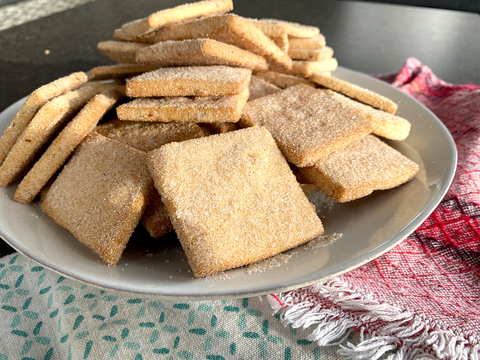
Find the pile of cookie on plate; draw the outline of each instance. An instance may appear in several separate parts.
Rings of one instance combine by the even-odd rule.
[[[98,49],[118,63],[68,75],[34,91],[27,99],[0,140],[0,186],[7,187],[20,180],[13,200],[26,205],[40,197],[42,210],[67,229],[81,242],[95,251],[109,265],[115,266],[139,221],[155,239],[172,230],[176,232],[195,277],[201,277],[262,260],[305,243],[323,234],[323,226],[301,186],[313,184],[337,202],[347,202],[366,196],[375,190],[393,188],[411,180],[419,170],[419,166],[375,136],[400,141],[409,136],[409,121],[394,115],[398,105],[385,97],[334,77],[337,62],[318,28],[274,19],[249,19],[230,13],[233,8],[232,0],[208,0],[178,6],[123,25],[113,36],[118,40],[99,42]],[[106,122],[101,119],[113,108],[118,118]]]

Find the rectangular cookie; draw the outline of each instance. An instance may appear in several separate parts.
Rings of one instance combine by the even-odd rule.
[[[283,69],[291,69],[291,60],[288,55],[284,52],[258,28],[245,19],[237,15],[231,14],[215,16],[204,19],[196,20],[184,23],[174,24],[164,27],[158,30],[155,35],[155,42],[174,40],[181,40],[201,38],[210,38],[225,43],[230,44],[264,57],[271,62]]]
[[[372,129],[372,133],[375,135],[381,136],[388,139],[400,141],[405,140],[408,136],[410,131],[411,125],[409,121],[401,117],[375,108],[331,90],[324,90],[330,96],[361,114],[363,116],[371,123]]]
[[[371,124],[356,112],[336,101],[319,90],[300,84],[270,95],[262,97],[247,103],[241,116],[241,126],[265,126],[272,134],[282,152],[289,162],[299,167],[311,166],[317,161],[333,152],[338,151],[362,137],[371,132]]]
[[[320,29],[317,27],[304,25],[298,23],[281,20],[275,19],[260,19],[260,21],[264,22],[278,25],[283,27],[289,36],[301,38],[310,38],[316,36],[320,33]]]
[[[334,53],[333,49],[327,46],[320,49],[305,49],[293,48],[289,49],[288,54],[291,58],[295,60],[314,61],[316,62],[332,58]]]
[[[119,63],[126,64],[136,64],[135,56],[136,58],[136,52],[141,49],[150,46],[147,44],[132,42],[110,41],[102,41],[97,44],[97,49],[101,52],[106,55],[113,60]]]
[[[97,81],[101,80],[122,79],[127,78],[141,74],[147,72],[152,71],[158,68],[158,66],[149,64],[117,64],[119,65],[102,66],[93,68],[87,72],[88,79]]]
[[[87,82],[88,78],[84,72],[76,72],[56,80],[37,89],[30,94],[9,125],[0,139],[0,165],[1,165],[14,145],[19,137],[40,108],[48,101],[66,92]]]
[[[119,260],[128,241],[143,213],[153,190],[153,183],[147,167],[146,154],[118,141],[111,140],[99,134],[92,132],[86,137],[75,151],[71,159],[63,169],[50,189],[40,207],[60,225],[68,230],[81,242],[93,250],[109,265],[115,265]]]
[[[247,89],[237,95],[217,96],[179,97],[138,98],[132,101],[117,107],[117,115],[120,120],[164,122],[192,122],[196,123],[221,122],[237,122],[248,99],[249,95],[249,90]]]
[[[140,222],[151,236],[154,238],[158,238],[174,230],[173,226],[171,222],[166,209],[161,199],[161,197],[158,191],[154,190],[151,199],[144,212],[140,220]]]
[[[392,114],[396,112],[398,105],[391,100],[379,94],[351,83],[350,82],[333,77],[320,74],[315,74],[311,76],[310,80],[322,86],[336,91],[357,100],[374,107]]]
[[[92,97],[101,92],[110,89],[114,84],[89,83],[76,90],[70,91],[46,103],[36,114],[27,126],[12,148],[4,162],[0,167],[0,187],[6,187],[10,185],[16,180],[23,177],[43,151],[45,146],[52,140],[65,123],[69,121]]]
[[[251,73],[251,69],[238,68],[223,66],[192,66],[188,67],[168,68],[160,68],[154,71],[142,74],[129,80],[126,86],[126,95],[132,97],[148,97],[171,96],[213,96],[234,95],[242,93],[247,88],[250,81]]]
[[[251,80],[249,86],[249,92],[250,94],[248,100],[249,101],[280,91],[281,89],[273,84],[258,77],[252,75]]]
[[[115,30],[114,37],[121,40],[135,41],[143,35],[147,34],[160,27],[173,23],[201,17],[206,17],[214,15],[219,15],[227,12],[233,10],[233,2],[230,0],[209,0],[186,4],[171,8],[159,11],[143,19],[136,20],[125,24],[119,29]]]
[[[85,106],[65,127],[54,139],[47,149],[22,180],[17,188],[14,196],[14,200],[26,205],[32,201],[41,190],[60,168],[77,146],[83,139],[109,110],[113,107],[120,98],[125,95],[123,89],[111,89],[95,96]]]
[[[316,34],[318,35],[312,37],[306,38],[302,38],[289,36],[289,41],[290,47],[288,48],[293,48],[298,49],[296,48],[305,49],[321,49],[326,46],[326,40],[323,34]]]
[[[255,76],[269,82],[282,89],[300,84],[308,85],[314,88],[316,87],[314,83],[306,79],[293,75],[286,74],[272,71],[254,71],[253,74]]]
[[[115,119],[96,126],[94,131],[111,139],[122,142],[142,151],[146,152],[150,151],[170,142],[177,142],[202,137],[203,135],[202,129],[197,125],[193,123],[166,123],[138,121],[123,121]]]
[[[232,45],[227,44],[211,39],[190,39],[192,40],[170,41],[166,41],[138,50],[136,59],[138,63],[142,63],[155,64],[162,67],[171,66],[214,65],[223,65],[248,68],[259,70],[264,70],[268,69],[267,62],[264,58],[260,56]]]
[[[287,33],[283,27],[279,25],[260,21],[261,20],[247,18],[247,20],[257,27],[279,47],[283,52],[287,53],[289,48],[289,42]]]
[[[302,244],[322,234],[323,227],[313,207],[304,194],[270,134],[265,128],[250,128],[178,143],[171,143],[149,153],[150,170],[195,277],[201,277],[261,260]]]
[[[399,152],[372,135],[368,135],[338,152],[334,153],[316,162],[313,166],[304,168],[300,170],[307,178],[333,199],[338,202],[348,202],[368,195],[376,190],[384,190],[394,188],[411,180],[419,170],[419,166]]]
[[[293,75],[301,76],[308,79],[312,74],[319,73],[335,71],[338,66],[338,61],[334,58],[330,58],[320,61],[304,61],[296,60],[292,61],[292,68],[286,71],[286,73]]]

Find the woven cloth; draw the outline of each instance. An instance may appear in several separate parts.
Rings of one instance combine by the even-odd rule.
[[[437,78],[427,66],[423,66],[418,59],[409,58],[400,72],[394,75],[378,76],[418,100],[438,116],[450,131],[456,143],[458,154],[458,165],[455,177],[450,189],[438,207],[424,223],[408,238],[389,252],[361,267],[335,279],[297,290],[268,296],[272,305],[281,315],[284,322],[297,327],[312,327],[312,332],[308,339],[317,341],[319,345],[325,345],[334,340],[339,340],[353,328],[361,333],[360,344],[345,343],[339,353],[353,359],[376,359],[383,355],[391,359],[480,359],[480,198],[480,86],[449,84]]]

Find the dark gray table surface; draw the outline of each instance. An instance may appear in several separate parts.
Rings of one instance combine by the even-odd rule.
[[[276,18],[318,26],[326,37],[328,45],[335,49],[335,56],[341,66],[367,73],[385,73],[398,72],[407,57],[415,57],[428,66],[441,78],[451,83],[472,83],[480,85],[480,16],[474,13],[362,2],[315,0],[236,0],[234,13],[251,18]],[[75,71],[86,71],[93,67],[112,63],[108,58],[96,50],[96,45],[99,41],[112,39],[114,30],[126,22],[143,17],[161,9],[175,6],[185,2],[176,0],[153,1],[149,0],[97,0],[87,4],[0,32],[0,67],[2,74],[0,85],[0,111],[40,86]],[[0,256],[14,251],[6,244],[0,240]]]

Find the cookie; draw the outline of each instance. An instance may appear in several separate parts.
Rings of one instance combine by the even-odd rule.
[[[325,92],[336,100],[355,110],[367,119],[371,123],[372,129],[372,133],[376,135],[381,136],[388,139],[400,141],[405,140],[408,136],[410,131],[411,125],[409,121],[401,117],[372,107],[331,90],[325,90]]]
[[[0,187],[6,187],[16,180],[23,177],[43,151],[45,146],[51,141],[65,123],[69,121],[93,96],[116,85],[97,83],[89,83],[76,90],[70,91],[50,101],[41,107],[20,136],[0,168]]]
[[[251,74],[251,70],[242,68],[236,68],[224,66],[190,66],[192,67],[162,68],[134,77],[126,84],[126,92],[128,96],[133,97],[185,96],[213,96],[234,95],[242,93],[247,88],[250,81]]]
[[[165,41],[142,49],[137,52],[136,60],[140,63],[154,64],[162,67],[171,66],[213,65],[223,65],[248,68],[259,70],[264,70],[268,69],[267,62],[264,58],[248,51],[243,50],[235,46],[227,44],[211,39],[191,39],[193,40],[169,41]]]
[[[106,55],[113,60],[119,63],[126,64],[136,64],[135,56],[137,51],[150,45],[146,44],[131,42],[109,41],[104,41],[97,44],[97,49],[101,52]]]
[[[319,27],[309,26],[297,23],[274,19],[260,19],[260,21],[281,26],[283,27],[289,36],[301,38],[310,38],[318,35],[320,32]]]
[[[119,65],[102,66],[93,68],[87,72],[89,80],[101,80],[122,79],[138,75],[147,72],[152,71],[158,68],[158,66],[149,64],[117,64]]]
[[[289,49],[295,48],[296,49],[321,49],[326,46],[326,40],[324,36],[325,35],[319,34],[317,35],[312,37],[306,38],[300,38],[289,36],[289,45],[290,43]]]
[[[71,232],[76,239],[93,250],[109,265],[114,265],[118,262],[129,239],[141,217],[153,191],[153,185],[151,177],[148,171],[146,154],[118,141],[111,140],[99,134],[91,132],[82,142],[75,151],[71,159],[65,166],[48,192],[41,206],[42,210],[54,219],[57,223]]]
[[[247,20],[251,23],[258,28],[279,47],[283,52],[287,53],[289,48],[289,41],[287,33],[282,26],[270,23],[263,22],[256,19],[252,19],[248,18]]]
[[[173,231],[174,229],[167,212],[165,207],[162,202],[160,194],[155,190],[148,205],[147,206],[140,220],[140,222],[151,236],[154,238],[158,238],[169,232]]]
[[[183,97],[179,96],[171,97],[143,98],[138,98],[132,101],[117,107],[117,115],[120,120],[140,121],[181,122],[208,123],[206,122],[237,122],[248,99],[249,95],[249,90],[247,89],[238,95]]]
[[[313,166],[301,169],[302,173],[330,197],[338,202],[348,202],[368,195],[376,190],[384,190],[394,188],[411,180],[419,170],[419,166],[399,152],[372,135],[368,135],[339,152],[333,153],[317,162]]]
[[[115,104],[125,94],[114,89],[97,95],[91,100],[84,107],[73,120],[71,120],[52,142],[48,148],[34,165],[33,167],[21,181],[14,195],[14,200],[25,205],[31,202],[61,166],[76,147],[98,122]]]
[[[248,100],[249,101],[280,91],[281,89],[273,84],[258,77],[252,75],[251,80],[249,86],[249,92],[250,94]]]
[[[321,73],[334,71],[338,66],[338,61],[334,58],[330,58],[320,61],[304,61],[296,60],[292,61],[292,69],[286,71],[288,74],[300,76],[307,78],[315,73]]]
[[[310,78],[310,80],[322,86],[336,91],[364,103],[374,107],[392,114],[396,112],[398,105],[391,100],[379,94],[351,83],[350,82],[333,77],[320,74],[313,74]]]
[[[285,157],[291,163],[299,167],[311,166],[317,161],[333,152],[338,151],[362,137],[371,132],[371,124],[356,112],[336,101],[321,91],[301,84],[264,97],[259,98],[247,103],[241,116],[241,126],[265,126],[271,133]]]
[[[173,24],[162,28],[157,31],[155,37],[155,42],[174,40],[181,40],[203,38],[208,38],[232,45],[264,57],[272,64],[276,64],[279,68],[286,69],[291,69],[291,58],[284,52],[259,29],[247,20],[237,15],[231,14],[215,16],[204,19],[196,20],[184,23]]]
[[[177,142],[202,137],[203,135],[202,129],[197,125],[193,123],[167,123],[136,121],[122,121],[115,119],[96,126],[94,131],[111,139],[119,141],[129,145],[139,150],[146,152],[150,151],[170,142]]]
[[[333,49],[327,46],[320,49],[303,49],[293,48],[289,49],[288,54],[291,58],[295,60],[314,61],[316,62],[332,58],[334,53]]]
[[[322,234],[323,227],[312,205],[305,196],[271,135],[265,128],[251,128],[178,143],[171,143],[149,153],[150,169],[155,182],[195,277],[201,277],[261,260],[302,244]]]
[[[254,71],[253,74],[255,76],[269,82],[282,89],[283,89],[300,84],[308,85],[314,88],[316,87],[314,83],[306,79],[297,76],[271,71]]]
[[[56,80],[48,84],[42,86],[29,95],[25,102],[17,113],[0,139],[0,165],[1,165],[16,142],[19,137],[40,108],[48,101],[88,81],[88,78],[86,74],[82,72],[77,72],[67,76]]]
[[[155,13],[143,19],[136,20],[125,24],[119,29],[115,30],[114,35],[116,39],[131,41],[136,41],[144,35],[149,33],[160,27],[177,22],[183,21],[200,17],[205,17],[222,14],[233,9],[233,4],[231,0],[208,0],[193,3],[185,4],[176,7],[163,10]]]

